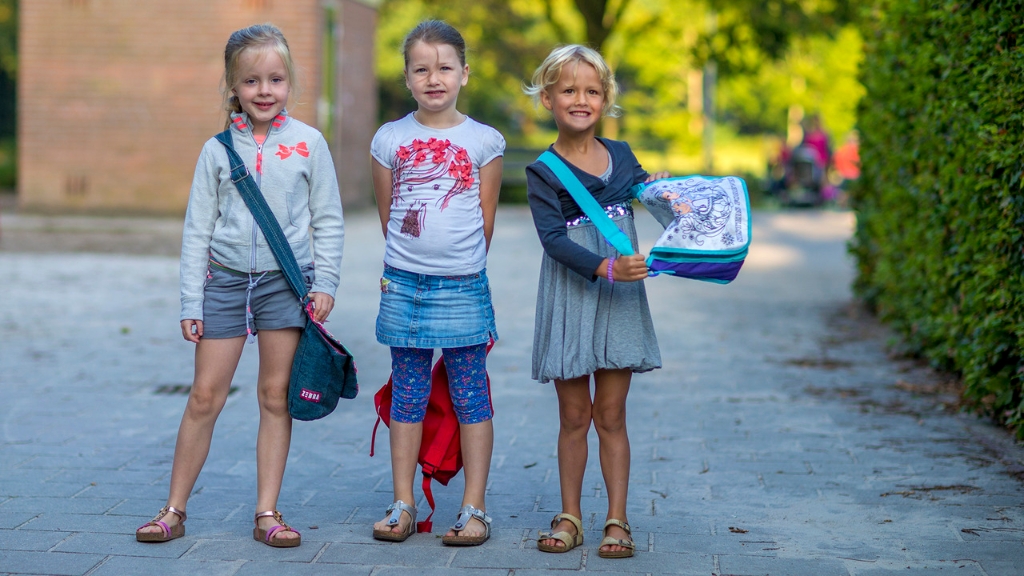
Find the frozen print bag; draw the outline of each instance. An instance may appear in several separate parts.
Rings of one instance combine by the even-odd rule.
[[[647,263],[651,276],[664,274],[722,284],[735,280],[747,254],[751,233],[749,197],[744,180],[737,177],[718,177],[686,176],[659,180],[634,186],[633,192],[665,229],[648,256]],[[537,159],[549,167],[565,186],[575,201],[615,249],[624,256],[634,254],[630,240],[605,213],[603,209],[566,165],[553,153],[546,151]]]
[[[637,198],[666,229],[653,246],[647,261],[652,275],[665,274],[724,284],[735,279],[747,255],[751,236],[750,208],[748,192],[744,181],[737,177],[685,176],[654,181],[639,189]]]

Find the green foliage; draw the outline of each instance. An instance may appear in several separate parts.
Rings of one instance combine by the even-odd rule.
[[[863,77],[867,92],[860,111],[862,181],[851,197],[859,219],[851,250],[858,259],[857,291],[902,332],[911,348],[941,368],[962,373],[968,401],[1024,435],[1024,119],[1024,0],[955,1],[951,0],[876,0],[873,20],[865,24],[866,54]]]
[[[724,73],[756,70],[763,60],[776,60],[782,58],[790,48],[794,38],[833,33],[856,20],[859,2],[852,0],[708,0],[709,7],[717,13],[716,26],[705,33],[697,53],[699,62],[713,57]]]
[[[807,113],[820,113],[828,129],[839,139],[853,126],[855,105],[864,91],[857,79],[863,44],[857,28],[836,26],[849,19],[849,0],[770,0],[763,9],[753,0],[384,0],[381,6],[376,48],[382,122],[397,118],[416,108],[403,82],[401,44],[405,34],[424,18],[440,18],[456,26],[466,38],[471,76],[459,99],[459,110],[501,130],[511,146],[544,148],[557,134],[549,114],[522,94],[522,86],[554,45],[569,42],[586,43],[593,32],[594,16],[600,12],[608,35],[603,39],[603,52],[623,88],[618,104],[625,110],[622,119],[605,121],[603,135],[629,141],[635,148],[656,151],[677,158],[700,158],[702,145],[701,58],[711,53],[725,61],[746,64],[720,66],[716,111],[719,125],[743,134],[784,132],[790,106],[802,106]],[[785,15],[784,33],[778,29],[773,46],[783,46],[776,52],[757,45],[765,30],[779,28],[778,15]],[[707,35],[717,19],[710,17],[712,4],[720,11],[717,22],[727,33]],[[760,148],[755,164],[763,165]],[[772,11],[776,3],[782,12]]]
[[[612,67],[622,90],[617,104],[623,109],[624,115],[616,125],[617,133],[608,135],[629,140],[634,147],[663,151],[670,150],[699,154],[699,134],[690,134],[691,114],[687,107],[688,76],[693,66],[691,52],[697,36],[689,15],[701,9],[698,3],[685,0],[666,2],[659,0],[634,0],[620,21],[615,35],[606,43],[604,54]]]
[[[16,184],[16,172],[17,164],[15,140],[13,136],[9,137],[0,138],[0,193],[14,188]]]
[[[17,170],[15,137],[16,131],[16,85],[15,81],[17,69],[17,30],[18,24],[16,0],[0,0],[0,190],[10,189],[15,187]]]
[[[852,24],[839,30],[831,36],[819,35],[793,39],[792,45],[780,60],[765,63],[755,72],[724,78],[720,84],[720,106],[729,122],[742,132],[767,132],[782,133],[786,131],[787,111],[790,106],[799,106],[808,114],[818,114],[826,120],[826,127],[841,142],[842,136],[856,127],[856,106],[865,92],[857,78],[863,58],[863,44],[860,32]]]
[[[467,61],[471,71],[468,85],[459,93],[459,108],[475,118],[493,126],[505,134],[524,132],[524,119],[532,115],[532,106],[521,90],[522,83],[542,60],[554,42],[546,30],[544,15],[539,9],[531,11],[518,7],[516,2],[481,1],[477,2],[435,2],[420,0],[385,0],[381,6],[377,40],[377,68],[381,97],[381,121],[393,120],[415,109],[415,103],[404,84],[402,46],[405,35],[420,21],[431,18],[445,20],[461,32],[467,43]]]
[[[18,4],[17,0],[0,0],[0,71],[12,78],[16,77],[17,61]]]
[[[13,80],[4,70],[0,69],[0,139],[8,137],[13,138],[16,133],[16,105],[17,95],[16,84]]]

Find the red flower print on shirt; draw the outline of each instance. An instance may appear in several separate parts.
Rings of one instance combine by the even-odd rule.
[[[278,151],[275,154],[283,160],[291,156],[293,152],[307,158],[309,154],[306,142],[300,142],[296,145],[290,147],[279,143]]]
[[[441,211],[447,208],[451,199],[469,189],[475,181],[473,174],[473,164],[467,151],[445,139],[431,138],[427,140],[414,139],[410,145],[399,147],[393,160],[393,183],[392,206],[399,206],[403,192],[410,191],[417,186],[427,184],[447,176],[453,179],[454,183],[448,191],[438,198],[437,203]],[[407,214],[402,230],[403,233],[416,236],[423,225],[426,211],[425,205],[416,209],[414,218]],[[412,226],[411,222],[416,222],[418,226]],[[435,183],[434,190],[439,188]]]

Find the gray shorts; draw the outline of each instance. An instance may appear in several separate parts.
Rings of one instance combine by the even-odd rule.
[[[278,271],[251,274],[226,269],[211,263],[204,291],[203,320],[203,338],[220,339],[254,335],[260,330],[273,330],[289,328],[304,328],[306,321],[306,316],[297,297],[288,284],[283,274]],[[313,266],[307,265],[302,268],[307,290],[311,287],[313,279]],[[247,300],[251,317],[247,319]]]

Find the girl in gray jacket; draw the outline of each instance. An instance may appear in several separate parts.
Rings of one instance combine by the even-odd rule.
[[[257,495],[254,538],[272,547],[298,547],[302,536],[284,522],[276,508],[290,444],[292,422],[286,405],[290,370],[305,318],[301,304],[289,287],[263,235],[232,182],[225,148],[212,137],[202,148],[191,189],[184,228],[180,269],[182,335],[196,345],[195,374],[189,398],[178,432],[167,504],[154,519],[137,530],[138,542],[165,542],[184,535],[185,506],[208,454],[215,422],[225,403],[244,344],[258,339],[260,363],[257,385],[260,419],[257,441]],[[328,146],[320,132],[288,116],[285,108],[295,79],[288,45],[280,31],[271,25],[256,25],[232,33],[225,50],[225,102],[234,146],[256,180],[303,269],[317,321],[325,320],[333,307],[343,247],[344,225],[337,180]]]

